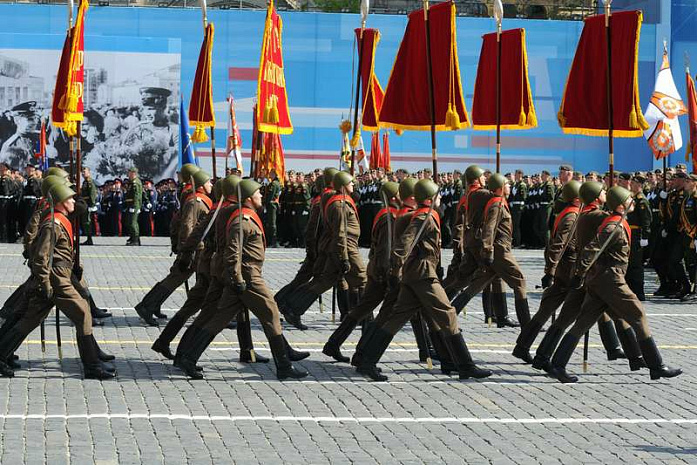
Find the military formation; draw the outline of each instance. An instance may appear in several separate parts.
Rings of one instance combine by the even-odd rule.
[[[423,363],[439,362],[442,374],[457,373],[460,379],[487,378],[493,372],[475,364],[459,326],[458,315],[474,297],[481,295],[487,324],[520,329],[512,356],[566,384],[579,379],[565,370],[569,359],[584,334],[597,324],[608,360],[626,360],[632,372],[647,368],[652,379],[675,377],[682,372],[663,363],[641,303],[645,298],[644,266],[654,267],[661,284],[654,296],[695,302],[695,269],[697,265],[697,177],[681,165],[665,172],[600,174],[576,172],[562,164],[554,177],[548,170],[528,177],[521,170],[503,175],[472,166],[434,178],[432,171],[368,171],[358,176],[332,168],[305,173],[285,172],[283,184],[273,171],[255,180],[232,174],[216,181],[195,165],[183,165],[179,184],[169,179],[157,185],[139,179],[137,169],[130,169],[127,181],[97,187],[88,169],[83,170],[80,194],[65,170],[51,167],[44,178],[34,167],[18,179],[7,166],[0,167],[2,239],[12,243],[21,232],[30,276],[5,303],[0,313],[0,375],[12,377],[20,365],[14,353],[30,332],[42,323],[54,305],[75,324],[85,378],[107,379],[115,376],[113,357],[98,348],[92,329],[109,314],[95,305],[76,255],[79,226],[91,246],[96,235],[129,235],[127,245],[141,245],[141,235],[156,234],[164,216],[175,258],[168,272],[134,308],[148,326],[165,326],[151,348],[195,380],[205,377],[198,360],[218,334],[226,328],[237,330],[241,363],[267,363],[271,360],[256,353],[252,340],[250,313],[260,321],[279,379],[306,377],[308,373],[292,363],[310,356],[293,348],[283,332],[283,324],[304,331],[303,314],[330,289],[336,297],[340,323],[326,341],[323,354],[336,362],[354,365],[357,372],[375,381],[388,380],[378,363],[395,335],[409,322]],[[296,275],[274,295],[269,289],[262,274],[266,247],[304,247],[307,256]],[[544,248],[543,297],[538,309],[529,308],[526,278],[511,251],[515,247]],[[164,302],[193,276],[195,280],[182,307],[171,318],[161,312]],[[359,325],[363,332],[351,357],[342,352],[343,343]],[[516,321],[508,313],[506,285],[513,290]],[[546,323],[552,320],[534,355],[529,351]],[[453,261],[443,264],[441,249],[453,247]],[[364,263],[359,248],[369,247],[368,264]],[[181,332],[181,339],[175,350],[170,346]],[[105,202],[116,210],[99,207]]]

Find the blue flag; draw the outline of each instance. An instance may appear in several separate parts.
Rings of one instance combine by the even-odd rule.
[[[199,166],[199,161],[195,154],[189,131],[189,125],[188,116],[184,106],[183,97],[180,102],[180,140],[179,163],[180,170],[184,164],[191,163]]]

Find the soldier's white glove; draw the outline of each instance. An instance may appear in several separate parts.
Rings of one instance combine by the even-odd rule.
[[[668,234],[666,230],[664,228],[661,232],[661,236],[662,238],[666,238]]]
[[[133,208],[129,208],[128,211],[128,213],[135,213],[135,209]]]
[[[95,206],[88,209],[90,210],[88,211],[93,212],[97,212],[98,209],[97,206]]]
[[[153,205],[150,203],[149,202],[146,206],[147,209],[152,209]]]
[[[659,195],[660,198],[662,199],[666,199],[668,197],[668,193],[665,191],[661,191]]]
[[[693,244],[693,245],[696,251],[697,249],[697,239],[696,239]]]
[[[641,239],[640,241],[640,245],[643,249],[643,247],[647,247],[649,243],[648,239]]]

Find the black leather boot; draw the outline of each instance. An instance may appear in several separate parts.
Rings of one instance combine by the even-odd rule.
[[[556,349],[558,344],[564,333],[562,329],[554,325],[552,325],[546,333],[537,349],[535,356],[532,363],[532,367],[538,370],[543,370],[549,374],[551,367],[550,360]]]
[[[199,332],[200,332],[200,328],[194,325],[190,325],[184,333],[178,344],[176,354],[174,355],[173,364],[177,368],[181,357],[194,343]],[[202,367],[196,366],[195,368],[199,371],[203,371]]]
[[[349,314],[351,308],[350,297],[350,290],[342,290],[341,288],[337,288],[336,298],[337,300],[337,306],[339,310],[340,314],[340,322]]]
[[[375,321],[370,321],[365,327],[357,344],[353,355],[351,359],[351,366],[357,367],[361,364],[363,355],[363,350],[366,344],[371,338],[374,332],[377,327]]]
[[[473,378],[480,379],[489,377],[492,373],[490,370],[482,369],[476,366],[465,342],[462,333],[458,331],[456,334],[452,335],[443,334],[443,338],[454,363],[458,371],[459,379],[466,379]]]
[[[484,323],[488,325],[489,321],[496,323],[496,317],[492,309],[492,304],[490,288],[488,285],[482,292],[481,295],[482,302],[482,306],[484,313]]]
[[[364,346],[360,364],[357,367],[357,372],[368,377],[374,381],[387,381],[387,376],[381,374],[381,370],[378,369],[376,365],[388,347],[394,336],[390,333],[382,328],[376,328],[372,333],[370,339],[366,341]]]
[[[151,347],[152,350],[160,354],[166,358],[170,360],[175,360],[175,355],[171,351],[170,347],[168,343],[159,338],[156,339]]]
[[[339,362],[346,363],[350,363],[350,358],[341,354],[341,346],[359,323],[349,315],[346,316],[337,328],[331,335],[323,348],[323,353],[328,356]]]
[[[85,379],[91,379],[104,380],[114,378],[115,374],[104,366],[99,358],[99,356],[96,343],[92,335],[77,336],[77,341],[78,349],[83,365]]]
[[[91,314],[93,318],[100,319],[110,317],[113,315],[105,309],[100,308],[97,306],[91,293],[90,292],[88,302],[89,300]]]
[[[520,326],[524,328],[531,320],[529,305],[527,298],[523,299],[515,299],[515,309],[518,320]]]
[[[425,324],[421,315],[417,314],[414,318],[411,319],[411,324],[419,352],[419,362],[425,363],[429,357],[432,360],[436,360],[438,356],[432,342]]]
[[[93,345],[98,355],[98,358],[102,361],[106,362],[107,361],[111,361],[115,360],[116,357],[103,351],[102,350],[98,344],[92,333],[90,336]]]
[[[621,350],[620,344],[614,324],[611,320],[598,322],[598,327],[602,343],[606,351],[608,360],[613,361],[622,358],[626,358],[625,353]]]
[[[461,292],[452,300],[451,304],[455,309],[458,315],[464,310],[467,304],[471,301],[474,296],[468,293],[466,289]],[[488,323],[487,312],[490,308],[487,298],[487,303],[484,308],[485,312],[485,323]],[[484,297],[483,300],[484,303]]]
[[[284,335],[282,335],[288,357],[291,362],[304,360],[310,356],[310,353],[306,351],[298,351],[293,348],[289,343]]]
[[[87,240],[80,245],[90,246],[94,245],[92,236],[87,236]]]
[[[441,373],[448,375],[457,370],[457,368],[453,361],[442,331],[438,331],[431,334],[435,352],[436,352],[440,361]]]
[[[144,297],[135,307],[136,312],[148,325],[157,327],[159,324],[157,320],[155,319],[153,311],[153,303],[156,297],[159,293],[159,287],[161,286],[158,282]]]
[[[254,354],[254,360],[252,360],[252,352],[254,348],[251,331],[251,323],[246,312],[240,312],[239,314],[240,318],[237,319],[237,326],[236,330],[240,347],[239,356],[239,361],[242,363],[269,363],[269,358],[261,355],[255,351]]]
[[[18,331],[15,327],[12,327],[7,329],[5,333],[0,340],[0,375],[4,377],[14,377],[14,370],[7,363],[7,361],[10,357],[21,344],[24,339],[25,339],[26,335]]]
[[[177,350],[177,356],[175,360],[175,365],[179,368],[188,376],[193,379],[202,379],[203,375],[196,365],[197,361],[216,336],[201,328],[196,328],[192,337],[191,342],[181,352]]]
[[[636,371],[647,367],[634,331],[631,327],[626,329],[618,328],[617,334],[624,351],[628,360],[630,369],[632,371]]]
[[[507,300],[506,293],[496,292],[490,292],[490,299],[492,311],[495,316],[495,320],[498,328],[511,327],[519,327],[520,323],[513,320],[509,317],[507,306]],[[528,311],[528,319],[529,317],[529,309]]]
[[[294,379],[298,379],[306,377],[309,373],[303,370],[295,368],[290,361],[286,347],[286,343],[282,335],[268,337],[269,344],[277,370],[277,379],[282,380],[289,378]]]
[[[662,358],[653,338],[654,337],[649,337],[649,338],[638,342],[645,361],[650,370],[650,376],[653,381],[661,378],[671,378],[682,374],[682,369],[674,369],[663,364]]]
[[[562,339],[552,358],[549,374],[558,380],[563,383],[574,383],[578,381],[578,377],[570,375],[566,372],[566,367],[580,339],[571,334],[566,334]]]
[[[533,364],[533,358],[529,352],[534,341],[542,328],[542,324],[533,318],[531,321],[524,325],[518,338],[514,349],[512,353],[513,356],[521,360],[527,364]]]

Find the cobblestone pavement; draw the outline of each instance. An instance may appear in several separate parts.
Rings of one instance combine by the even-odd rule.
[[[224,331],[201,358],[206,380],[191,382],[149,348],[160,329],[143,326],[132,308],[154,283],[163,277],[171,262],[167,240],[145,238],[143,248],[123,247],[123,240],[96,238],[97,246],[82,249],[85,272],[99,305],[110,308],[115,316],[94,333],[105,349],[117,356],[118,379],[102,382],[83,379],[70,324],[63,318],[64,359],[59,360],[52,323],[47,329],[47,351],[42,354],[37,330],[19,350],[23,367],[14,379],[0,379],[0,460],[1,464],[40,463],[62,464],[257,463],[521,463],[697,463],[697,400],[695,395],[697,364],[697,306],[653,299],[645,304],[653,331],[667,363],[684,368],[686,374],[674,380],[651,382],[646,370],[632,374],[623,361],[607,362],[596,331],[591,335],[590,370],[583,375],[580,348],[570,362],[569,370],[582,375],[577,385],[562,385],[519,363],[510,355],[518,330],[489,328],[484,324],[479,298],[460,321],[473,354],[480,364],[495,371],[487,381],[458,381],[420,364],[411,331],[407,326],[390,347],[381,366],[390,379],[388,383],[369,383],[347,365],[330,362],[320,351],[332,329],[329,307],[330,294],[326,294],[324,314],[316,303],[306,317],[309,331],[288,330],[288,339],[297,347],[312,351],[312,356],[299,364],[311,373],[304,381],[278,382],[269,364],[245,365],[238,363],[236,332]],[[273,290],[290,280],[303,257],[300,250],[270,249],[263,274]],[[0,246],[0,298],[4,299],[28,274],[17,244]],[[527,276],[532,310],[537,310],[541,293],[533,287],[539,282],[543,268],[542,251],[518,251],[517,256]],[[185,294],[180,288],[165,305],[170,315],[183,303]],[[260,353],[269,355],[260,327],[253,322],[253,336]],[[357,331],[344,346],[349,354],[359,335]],[[514,315],[512,298],[509,292],[509,309]],[[651,274],[648,290],[656,288]]]

